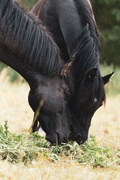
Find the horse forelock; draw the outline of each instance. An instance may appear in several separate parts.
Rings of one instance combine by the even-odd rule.
[[[12,3],[12,1],[10,1],[2,0],[2,5],[0,8],[0,17],[2,20],[1,28],[0,29],[2,31],[4,30],[3,34],[5,34],[4,40],[6,45],[15,53],[18,53],[20,57],[22,57],[24,63],[29,64],[35,69],[41,73],[51,75],[55,74],[55,75],[59,73],[60,70],[63,65],[63,62],[60,56],[60,52],[59,49],[50,35],[42,24],[37,20],[37,21],[32,18],[21,8],[16,3]]]
[[[86,86],[86,89],[84,89],[84,84],[85,83],[81,84],[80,89],[81,87],[82,91],[79,91],[84,94],[80,95],[82,103],[83,102],[84,102],[86,109],[86,110],[91,108],[95,107],[95,110],[99,108],[104,102],[105,105],[106,98],[105,89],[104,91],[104,86],[100,72],[98,71],[95,78],[94,77],[93,83],[89,84],[91,85]],[[84,92],[85,90],[85,94]],[[79,92],[77,93],[79,94]]]

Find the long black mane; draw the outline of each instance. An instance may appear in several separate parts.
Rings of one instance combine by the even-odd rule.
[[[76,75],[74,76],[78,79],[82,79],[84,74],[85,73],[91,69],[94,68],[98,68],[99,64],[100,52],[101,47],[100,42],[100,34],[97,28],[96,22],[94,16],[91,5],[90,4],[88,0],[74,0],[75,5],[76,5],[81,22],[79,23],[82,23],[83,29],[76,41],[72,44],[72,46],[70,54],[71,57],[74,61],[74,67]]]
[[[45,28],[40,22],[35,20],[31,17],[21,8],[15,3],[14,3],[10,0],[1,0],[0,5],[0,19],[1,24],[0,25],[0,29],[1,33],[0,38],[6,45],[8,47],[15,53],[20,55],[19,56],[23,62],[24,63],[31,65],[37,71],[45,75],[47,74],[50,75],[54,75],[58,74],[60,70],[63,65],[63,61],[61,59],[59,49],[55,43],[50,35]]]
[[[94,15],[91,4],[90,4],[89,0],[74,0],[75,3],[78,11],[79,16],[83,17],[82,18],[82,21],[83,25],[89,24],[90,34],[96,42],[98,45],[99,47],[100,45],[100,39],[101,35],[97,27]]]
[[[85,99],[88,99],[88,101],[86,105],[86,109],[90,105],[88,102],[92,103],[96,94],[97,97],[101,97],[103,92],[101,87],[102,87],[103,82],[102,81],[101,75],[99,67],[99,63],[101,46],[100,41],[101,36],[99,31],[98,30],[95,19],[92,9],[91,5],[88,0],[74,0],[75,3],[78,11],[78,13],[81,18],[83,29],[76,41],[73,44],[71,54],[72,59],[74,59],[73,69],[75,69],[74,74],[75,78],[77,82],[76,84],[78,84],[85,76],[89,70],[94,69],[98,70],[97,71],[96,75],[97,77],[94,82],[93,86],[89,87],[88,91],[87,92],[85,97],[85,95],[81,96],[84,98],[82,99],[85,103]],[[103,101],[105,101],[105,95],[104,93]],[[83,93],[84,95],[84,90]],[[92,98],[92,102],[91,100]]]
[[[88,23],[83,30],[83,31],[80,35],[76,42],[73,45],[73,50],[71,55],[72,59],[74,59],[73,69],[75,69],[75,78],[79,80],[83,78],[84,74],[88,72],[90,69],[94,68],[98,68],[99,64],[99,47],[97,43],[96,45],[96,40],[95,42],[92,36],[91,38],[90,31]]]

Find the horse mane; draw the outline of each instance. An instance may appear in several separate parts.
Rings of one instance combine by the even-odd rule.
[[[91,4],[89,0],[74,0],[75,3],[78,10],[78,13],[81,18],[82,16],[82,23],[84,27],[82,32],[78,38],[76,42],[74,42],[73,47],[74,51],[72,52],[72,56],[74,60],[73,69],[75,69],[75,72],[74,72],[76,80],[76,85],[81,81],[89,70],[94,68],[98,69],[96,76],[97,76],[94,81],[93,86],[88,86],[88,90],[85,97],[84,93],[84,89],[82,92],[83,92],[83,97],[82,95],[80,96],[84,98],[81,100],[85,102],[87,99],[86,108],[90,108],[91,104],[91,102],[94,102],[94,99],[97,95],[98,99],[101,99],[101,97],[104,104],[105,104],[106,99],[106,95],[102,84],[103,84],[103,82],[100,71],[99,66],[99,62],[101,46],[100,40],[101,38],[101,34],[98,29],[97,26],[92,8]],[[82,89],[82,85],[81,83],[81,87]]]
[[[73,48],[74,50],[72,56],[73,60],[74,58],[73,68],[72,68],[75,79],[75,84],[76,82],[75,88],[78,92],[79,88],[79,83],[81,83],[81,89],[83,85],[81,82],[84,82],[86,74],[92,69],[96,69],[97,71],[96,75],[97,77],[94,81],[93,86],[86,86],[88,89],[86,94],[84,94],[84,89],[81,92],[83,93],[83,97],[82,95],[80,96],[84,99],[81,100],[85,103],[87,99],[87,101],[86,108],[91,106],[91,102],[94,102],[94,99],[96,96],[101,99],[102,97],[104,105],[105,103],[106,97],[105,92],[101,85],[103,85],[103,82],[99,68],[99,49],[97,45],[96,47],[96,43],[91,35],[89,25],[87,24],[84,28],[82,32],[77,40],[74,45],[75,48]]]
[[[92,7],[89,0],[74,0],[75,3],[78,10],[78,13],[81,18],[82,16],[82,23],[84,28],[83,29],[77,40],[73,43],[73,45],[72,49],[74,49],[74,50],[71,55],[74,60],[73,69],[75,69],[75,70],[74,74],[77,81],[76,83],[81,81],[89,70],[93,69],[94,68],[98,69],[97,73],[97,77],[99,78],[96,78],[94,83],[92,87],[91,85],[91,89],[88,89],[86,96],[87,97],[82,96],[84,100],[82,101],[85,101],[85,99],[89,99],[86,106],[90,107],[91,103],[90,105],[88,102],[92,103],[91,102],[90,98],[94,102],[95,94],[99,97],[102,97],[103,95],[103,101],[105,104],[106,94],[105,96],[105,91],[101,88],[103,83],[100,72],[99,67],[99,62],[101,46],[100,41],[101,35],[97,27],[97,26],[92,8]]]
[[[96,47],[96,43],[92,37],[91,37],[89,25],[87,24],[84,28],[82,32],[75,43],[74,43],[72,48],[73,50],[71,56],[73,60],[74,58],[73,69],[75,69],[75,78],[79,80],[83,78],[84,74],[88,72],[89,70],[93,68],[97,68],[99,63],[99,49],[97,45]]]
[[[89,0],[74,0],[75,3],[78,11],[79,16],[83,17],[82,18],[82,21],[85,27],[87,23],[88,25],[89,23],[90,34],[92,38],[93,36],[94,42],[95,40],[98,45],[100,49],[100,42],[101,34],[98,29],[97,26],[94,15],[92,8],[92,6]]]
[[[15,53],[20,55],[18,56],[22,59],[23,63],[29,64],[31,66],[37,71],[45,75],[54,75],[58,74],[63,65],[63,62],[60,56],[60,52],[58,47],[53,40],[51,35],[50,34],[42,24],[39,20],[35,19],[30,15],[22,8],[18,6],[18,4],[14,2],[14,3],[10,0],[2,0],[0,8],[1,27],[0,28],[1,31],[4,36],[2,39],[5,43],[7,47],[8,47]]]
[[[76,41],[72,44],[72,50],[71,55],[70,55],[73,60],[74,58],[74,64],[73,64],[75,71],[75,78],[79,80],[83,78],[84,74],[88,72],[90,69],[94,68],[98,68],[99,64],[100,49],[100,34],[98,30],[94,16],[92,9],[92,7],[89,1],[90,0],[74,0],[74,2],[78,11],[79,17],[80,17],[83,28],[79,36]]]

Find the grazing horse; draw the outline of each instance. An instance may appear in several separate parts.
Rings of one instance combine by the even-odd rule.
[[[109,80],[112,74],[112,73],[104,77],[101,76],[99,64],[100,52],[100,34],[97,27],[94,16],[91,4],[90,4],[89,0],[39,0],[30,12],[30,13],[39,18],[48,29],[51,33],[55,41],[59,47],[61,51],[62,56],[65,62],[72,61],[72,65],[71,70],[74,81],[73,84],[74,88],[74,92],[71,97],[68,104],[71,116],[71,139],[76,141],[80,144],[86,141],[88,137],[88,133],[91,122],[91,119],[96,110],[105,102],[105,93],[104,86]]]
[[[18,72],[28,83],[30,87],[30,90],[28,98],[29,103],[34,112],[35,112],[32,127],[32,131],[36,131],[38,120],[46,134],[46,139],[52,143],[58,143],[67,142],[68,137],[70,132],[70,115],[68,107],[68,102],[70,95],[72,92],[71,73],[69,72],[64,77],[64,70],[66,73],[66,67],[64,62],[60,56],[60,52],[58,47],[55,43],[50,35],[47,31],[45,27],[41,24],[39,20],[32,17],[15,3],[11,0],[0,0],[0,60]]]

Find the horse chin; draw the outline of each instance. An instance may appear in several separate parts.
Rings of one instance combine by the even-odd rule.
[[[80,145],[86,142],[88,138],[87,136],[85,137],[83,137],[80,133],[77,135],[73,135],[73,134],[72,132],[69,138],[70,141],[75,141]]]
[[[82,134],[84,133],[81,133],[81,131],[75,131],[73,127],[71,125],[71,132],[69,138],[70,141],[76,141],[79,145],[82,144],[87,141],[88,137],[88,134],[86,133]]]
[[[80,135],[79,133],[76,138],[75,139],[75,140],[79,145],[82,144],[87,141],[88,137],[82,137],[81,133]]]
[[[57,140],[57,135],[55,134],[47,134],[46,136],[46,140],[50,142],[51,144],[52,145],[56,144]]]

